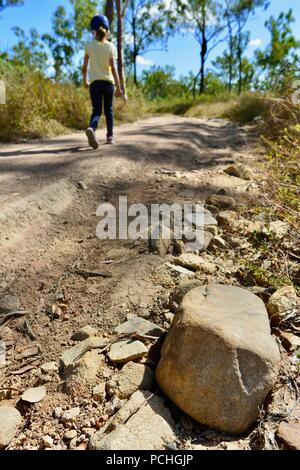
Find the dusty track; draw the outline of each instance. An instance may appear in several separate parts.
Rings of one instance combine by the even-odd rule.
[[[162,267],[167,260],[148,253],[147,242],[117,241],[100,241],[95,237],[97,223],[96,208],[105,200],[117,205],[119,196],[127,195],[130,203],[165,203],[204,202],[209,194],[214,194],[221,188],[227,188],[239,201],[246,198],[254,184],[224,174],[223,169],[234,161],[242,161],[250,165],[257,160],[249,133],[225,121],[188,119],[165,116],[156,117],[117,129],[117,144],[113,146],[100,145],[97,151],[87,148],[85,136],[79,133],[34,143],[0,146],[0,246],[1,250],[0,269],[0,293],[13,292],[20,296],[22,307],[30,312],[29,319],[41,349],[43,362],[57,360],[63,349],[73,344],[70,337],[77,328],[89,324],[97,326],[102,333],[108,332],[130,313],[135,313],[163,324],[159,314],[168,294],[166,288],[170,279],[164,279]],[[113,275],[110,279],[85,279],[74,273],[74,267],[91,270],[107,271]],[[51,306],[64,296],[67,306],[66,315],[54,320],[46,314]],[[19,334],[15,348],[11,356],[12,366],[18,366],[18,356],[30,343],[27,336]],[[22,389],[28,385],[26,376],[16,378],[15,384]],[[87,184],[87,191],[77,188],[80,180]]]

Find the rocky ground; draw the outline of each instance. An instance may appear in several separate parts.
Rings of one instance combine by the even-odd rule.
[[[77,134],[40,143],[25,143],[0,148],[1,190],[0,269],[0,447],[10,449],[169,449],[268,449],[299,448],[299,367],[300,329],[298,297],[300,249],[297,232],[293,224],[278,218],[263,201],[268,193],[263,166],[264,154],[258,148],[252,129],[238,129],[230,123],[220,120],[203,120],[162,117],[119,128],[118,143],[115,147],[100,146],[98,151],[89,151],[81,134]],[[273,340],[281,352],[280,369],[276,383],[262,408],[259,420],[246,431],[238,435],[217,431],[191,418],[175,405],[161,390],[154,378],[163,342],[181,302],[192,289],[213,284],[241,287],[263,301],[271,319]],[[193,203],[205,203],[209,221],[206,225],[205,243],[199,251],[189,253],[185,243],[176,241],[151,243],[147,241],[100,241],[96,236],[97,208],[103,201],[117,204],[119,196],[128,195],[129,203]]]

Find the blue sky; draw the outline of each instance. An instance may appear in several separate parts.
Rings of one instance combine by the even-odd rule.
[[[69,9],[69,0],[25,0],[25,5],[17,8],[11,8],[3,12],[0,21],[0,49],[9,49],[14,41],[14,35],[10,29],[14,26],[18,26],[26,30],[35,27],[40,33],[49,32],[51,29],[51,16],[53,12],[58,5],[63,5]],[[178,34],[170,39],[167,52],[152,52],[142,57],[141,61],[146,63],[143,65],[139,64],[139,71],[150,66],[150,64],[162,65],[171,65],[175,66],[177,76],[184,75],[191,71],[196,72],[198,68],[199,52],[196,42],[192,36]],[[268,44],[269,38],[268,32],[264,26],[264,22],[271,14],[276,16],[282,11],[286,11],[292,7],[296,21],[293,26],[296,37],[300,38],[300,0],[271,0],[271,5],[267,12],[257,11],[256,15],[249,22],[248,28],[251,33],[251,40],[253,44],[248,50],[248,55],[251,57],[255,49],[254,44],[260,44],[259,47],[263,48]],[[224,45],[221,45],[221,49],[217,49],[210,58],[212,59],[224,49]]]

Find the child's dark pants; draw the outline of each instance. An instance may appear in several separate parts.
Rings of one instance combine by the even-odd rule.
[[[113,126],[114,122],[113,109],[114,85],[107,81],[94,81],[90,86],[90,92],[92,103],[93,108],[93,112],[91,117],[90,126],[95,130],[97,129],[102,113],[102,106],[104,100],[104,112],[106,117],[107,125],[107,137],[113,137]]]

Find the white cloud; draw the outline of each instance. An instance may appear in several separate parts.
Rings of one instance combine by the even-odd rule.
[[[154,65],[154,62],[141,56],[138,56],[137,58],[137,62],[139,65],[146,66],[150,66]]]
[[[252,47],[258,47],[263,44],[261,43],[263,42],[261,38],[255,38],[257,39],[253,39],[249,42],[249,46]]]

